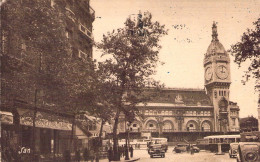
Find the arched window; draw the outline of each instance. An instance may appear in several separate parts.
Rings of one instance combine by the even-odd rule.
[[[197,123],[194,121],[189,121],[186,126],[187,130],[187,131],[192,132],[197,131]]]
[[[147,122],[146,126],[146,130],[151,131],[152,131],[152,132],[157,130],[157,125],[156,121],[151,120]]]
[[[132,123],[132,125],[130,126],[130,130],[133,132],[139,132],[141,129],[141,127],[139,123],[137,122],[136,122]]]
[[[163,131],[165,132],[169,132],[173,131],[173,126],[171,122],[169,121],[167,121],[163,123]]]
[[[211,127],[209,123],[210,122],[203,122],[201,128],[202,131],[206,132],[210,132],[211,131]]]

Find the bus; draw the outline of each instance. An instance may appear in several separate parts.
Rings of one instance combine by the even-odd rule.
[[[198,139],[196,142],[197,146],[201,149],[210,150],[212,152],[216,152],[218,149],[218,144],[221,144],[222,150],[223,152],[227,152],[228,151],[230,147],[230,143],[236,143],[240,142],[241,137],[239,133],[238,135],[217,135],[207,136],[202,139]]]
[[[132,145],[133,148],[136,149],[145,149],[147,148],[147,144],[152,141],[149,139],[129,139],[129,144]],[[125,139],[122,139],[117,142],[119,142],[119,146],[125,145],[126,141],[125,143]]]

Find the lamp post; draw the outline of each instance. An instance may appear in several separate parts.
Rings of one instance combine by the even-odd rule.
[[[126,120],[125,123],[126,131],[125,136],[126,134],[125,139],[126,140],[125,147],[125,160],[129,160],[129,148],[128,150],[129,146],[129,129],[130,125],[129,121],[128,124]]]

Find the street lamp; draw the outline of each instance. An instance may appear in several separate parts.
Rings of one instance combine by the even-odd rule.
[[[129,148],[128,150],[129,146],[129,142],[130,144],[129,139],[129,130],[131,123],[132,122],[129,122],[125,121],[126,133],[125,132],[126,136],[125,138],[126,142],[125,147],[126,145],[125,150],[126,148],[125,153],[125,160],[129,160]]]

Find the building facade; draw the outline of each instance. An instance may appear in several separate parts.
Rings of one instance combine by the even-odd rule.
[[[205,74],[204,72],[205,87],[204,89],[172,88],[164,88],[157,92],[150,89],[147,90],[147,94],[153,96],[147,104],[141,104],[137,105],[143,117],[137,117],[137,120],[133,122],[129,128],[131,132],[139,132],[140,136],[162,136],[166,137],[171,141],[178,141],[178,138],[183,138],[183,140],[195,140],[190,136],[197,136],[197,138],[207,135],[229,133],[239,133],[239,108],[237,104],[229,100],[230,91],[229,88],[231,83],[230,70],[230,59],[228,54],[218,39],[217,27],[215,23],[213,23],[212,30],[212,40],[204,57],[204,65]],[[121,132],[124,132],[126,127],[123,120],[119,125]]]
[[[252,116],[250,117],[240,118],[239,122],[240,124],[240,132],[253,132],[258,131],[258,119]]]
[[[63,111],[58,112],[53,110],[53,104],[47,104],[41,100],[42,93],[36,91],[32,81],[31,85],[29,80],[24,74],[25,71],[33,71],[39,68],[39,64],[43,64],[44,56],[39,57],[31,47],[31,42],[23,39],[21,32],[13,28],[4,28],[8,25],[1,24],[1,110],[1,121],[6,121],[1,126],[1,139],[3,158],[12,158],[3,153],[8,151],[20,154],[21,158],[25,158],[31,154],[33,149],[42,158],[46,158],[61,157],[65,150],[75,150],[76,148],[71,145],[71,138],[77,138],[77,136],[72,137],[72,131],[80,130],[75,124],[73,127],[73,115]],[[90,5],[90,0],[45,0],[44,7],[49,7],[54,12],[65,12],[65,21],[63,25],[67,28],[65,34],[69,42],[72,53],[72,57],[83,61],[87,58],[92,58],[92,47],[93,43],[92,28],[92,24],[95,18],[95,12]],[[23,10],[27,4],[31,5],[39,2],[43,3],[43,1],[36,1],[20,0],[14,2],[19,10]],[[1,18],[8,22],[8,15],[3,14],[10,12],[9,0],[1,5],[1,11],[8,11],[6,12],[1,12]],[[33,128],[33,122],[35,107],[38,107],[35,116],[35,128]],[[10,114],[8,118],[4,118],[3,114]],[[39,96],[37,101],[34,96]],[[63,106],[57,109],[62,110]],[[27,149],[21,152],[22,148]],[[28,159],[24,161],[30,161]],[[9,30],[14,29],[15,31]]]

